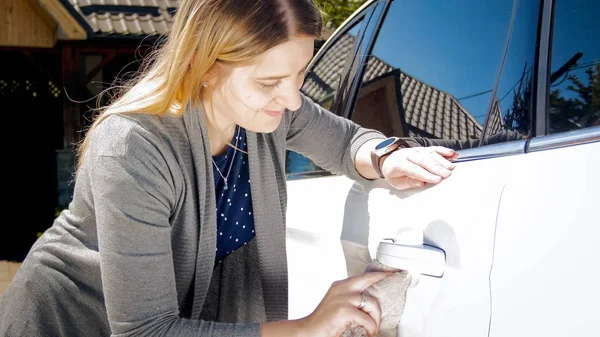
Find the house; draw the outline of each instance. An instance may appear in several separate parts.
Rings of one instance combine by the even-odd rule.
[[[10,189],[8,209],[27,207],[26,217],[14,224],[16,234],[11,237],[12,248],[2,247],[0,259],[21,260],[39,233],[50,226],[58,210],[67,206],[72,194],[73,182],[74,150],[93,115],[97,96],[117,78],[127,78],[127,73],[136,72],[142,58],[170,28],[179,0],[1,0],[0,5],[0,56],[3,61],[0,65],[0,103],[8,120],[4,125],[17,134],[5,152],[6,164],[13,176],[21,174],[20,179],[13,179],[15,187]],[[23,176],[23,167],[32,168],[36,174]]]

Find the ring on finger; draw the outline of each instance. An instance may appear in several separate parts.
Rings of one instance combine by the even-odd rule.
[[[359,305],[358,308],[360,310],[361,310],[366,306],[368,299],[368,295],[364,293],[362,293],[362,300]]]

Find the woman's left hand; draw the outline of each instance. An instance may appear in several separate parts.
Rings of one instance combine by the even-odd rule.
[[[451,149],[438,146],[433,146],[429,147],[421,147],[405,148],[395,151],[385,158],[381,168],[386,181],[392,186],[398,190],[402,190],[424,186],[425,183],[437,184],[451,175],[455,165],[451,162],[458,157],[458,153]]]

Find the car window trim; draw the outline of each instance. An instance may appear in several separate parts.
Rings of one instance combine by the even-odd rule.
[[[368,65],[368,61],[373,49],[379,33],[391,4],[391,0],[379,0],[373,8],[368,22],[366,22],[364,36],[360,50],[356,56],[358,59],[358,67],[350,69],[350,78],[353,80],[348,84],[346,98],[340,105],[343,116],[348,119],[352,119],[352,114],[363,80],[363,75]]]
[[[548,134],[548,119],[550,91],[551,63],[551,52],[553,33],[555,5],[555,0],[543,0],[541,8],[541,16],[538,33],[538,47],[536,53],[536,60],[537,64],[534,87],[536,91],[533,115],[533,127],[532,134],[536,137],[543,136]]]
[[[458,151],[459,157],[454,162],[461,162],[493,158],[524,154],[527,146],[528,140],[519,140],[503,143],[499,143],[466,149]]]
[[[355,43],[351,62],[346,62],[346,65],[343,70],[344,76],[342,80],[336,96],[332,105],[331,110],[341,116],[347,117],[347,107],[353,96],[353,85],[357,71],[361,66],[365,51],[363,47],[364,45],[369,43],[370,36],[366,35],[376,11],[379,6],[380,1],[373,1],[370,7],[365,7],[365,15]]]
[[[339,27],[339,29],[334,32],[330,38],[326,41],[313,58],[309,65],[306,69],[312,69],[322,58],[326,54],[330,47],[334,44],[349,30],[353,28],[355,24],[364,19],[368,13],[364,12],[366,13],[361,13],[357,15],[343,25]]]
[[[307,69],[312,70],[329,50],[331,46],[335,45],[343,36],[357,24],[361,25],[357,33],[356,42],[351,53],[345,61],[344,67],[342,70],[343,78],[340,79],[340,84],[335,95],[333,104],[329,110],[337,115],[342,115],[341,110],[337,108],[341,101],[340,94],[345,92],[348,85],[350,69],[352,68],[355,63],[359,49],[358,47],[362,42],[364,36],[364,32],[369,20],[373,13],[374,6],[373,5],[377,0],[373,0],[366,3],[355,14],[351,16],[335,30],[332,35],[319,50],[312,60]]]
[[[572,131],[536,137],[528,140],[520,140],[477,147],[458,151],[459,157],[455,162],[461,162],[501,157],[536,152],[592,143],[600,142],[600,125]]]
[[[600,126],[594,126],[567,132],[563,132],[534,138],[528,144],[526,151],[529,152],[535,152],[560,148],[577,145],[590,144],[588,143],[600,142]]]

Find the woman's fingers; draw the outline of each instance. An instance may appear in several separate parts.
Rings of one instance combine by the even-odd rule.
[[[384,172],[385,177],[389,179],[397,178],[405,176],[428,183],[439,183],[442,179],[440,176],[432,173],[418,164],[413,162],[410,157],[414,155],[411,153],[405,158],[399,158],[399,160],[390,161],[389,166],[387,165],[389,161],[396,158],[391,158],[384,162]]]
[[[411,178],[407,176],[402,176],[404,177],[394,178],[390,178],[387,180],[390,185],[395,188],[399,190],[404,190],[412,188],[416,188],[424,186],[425,183],[423,181]]]
[[[431,183],[436,184],[450,176],[455,166],[450,160],[456,157],[457,153],[454,150],[442,147],[430,147],[426,148],[420,148],[404,149],[393,153],[386,160],[382,169],[388,183],[394,187],[401,190],[422,186],[426,183]]]
[[[448,177],[452,172],[433,158],[434,154],[440,156],[435,152],[413,152],[407,156],[407,159],[413,163],[426,170],[432,174],[441,177]],[[414,176],[413,176],[413,178],[419,178]]]
[[[358,292],[360,293],[373,284],[386,277],[393,275],[393,272],[369,272],[347,278],[344,284],[348,284],[348,289],[351,291]]]
[[[436,152],[432,152],[430,155],[433,160],[443,167],[448,170],[452,170],[456,167],[455,166],[448,158],[444,157],[443,156]]]
[[[356,310],[357,312],[354,316],[354,323],[358,325],[363,326],[366,330],[369,336],[376,336],[378,332],[378,322],[376,322],[372,316],[366,312],[362,310]]]
[[[440,146],[433,146],[424,148],[422,148],[426,150],[435,152],[445,157],[453,157],[456,152],[452,149]]]
[[[381,314],[381,308],[376,298],[370,296],[363,292],[360,297],[361,303],[359,303],[359,309],[364,300],[364,304],[361,310],[370,316],[375,323],[377,332],[379,330],[382,312]]]

